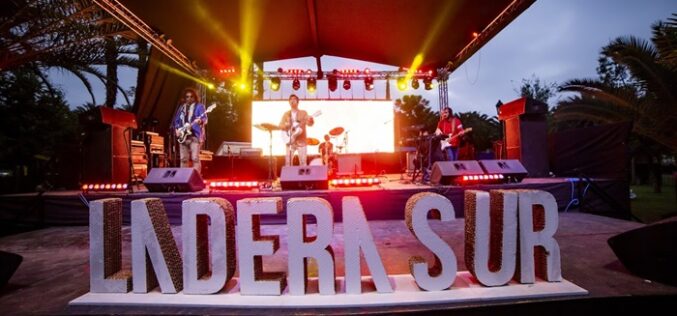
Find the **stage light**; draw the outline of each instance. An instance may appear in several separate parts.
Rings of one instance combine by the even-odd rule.
[[[419,83],[417,78],[412,78],[411,85],[412,88],[414,89],[418,89],[419,87]]]
[[[369,91],[373,90],[374,88],[374,78],[372,77],[368,77],[364,79],[365,87],[366,90]],[[367,69],[368,71],[368,68]]]
[[[247,84],[244,82],[239,82],[238,84],[238,88],[242,91],[246,91],[247,89]]]
[[[404,91],[408,88],[407,87],[406,78],[405,77],[401,77],[397,79],[397,86],[399,90]]]
[[[311,93],[315,92],[316,91],[316,87],[317,79],[313,77],[309,78],[308,77],[307,84],[307,91]]]
[[[292,86],[293,90],[298,90],[300,87],[300,82],[298,78],[295,78],[293,81],[293,82]]]
[[[281,81],[279,77],[273,77],[275,78],[271,78],[271,82],[270,87],[272,91],[277,91],[280,89]]]
[[[209,83],[208,85],[207,83],[207,88],[211,90],[214,90],[215,89],[215,85],[213,83]]]
[[[426,76],[423,80],[425,90],[431,90],[433,88],[432,77],[428,76]]]
[[[343,85],[344,90],[349,90],[351,88],[351,84],[350,80],[344,80]]]
[[[332,92],[336,91],[337,87],[337,77],[333,74],[329,75],[328,76],[328,87],[331,92]],[[335,69],[334,71],[336,71]]]
[[[472,34],[473,38],[477,38],[479,35],[479,33],[477,32],[473,32]]]

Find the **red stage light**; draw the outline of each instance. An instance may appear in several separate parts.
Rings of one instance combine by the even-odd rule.
[[[297,78],[293,80],[292,88],[295,90],[298,90],[300,87],[300,82],[298,78]]]
[[[351,84],[350,80],[344,80],[343,85],[344,90],[349,90],[351,88]]]

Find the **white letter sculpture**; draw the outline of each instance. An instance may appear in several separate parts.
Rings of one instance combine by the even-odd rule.
[[[515,273],[517,249],[517,193],[505,190],[493,190],[489,193],[484,191],[466,190],[465,195],[465,260],[467,268],[480,283],[486,286],[501,286],[507,284],[513,277]]]
[[[262,255],[272,255],[279,247],[279,236],[262,236],[260,229],[260,214],[279,214],[282,210],[282,198],[276,197],[274,198],[250,198],[237,201],[237,217],[238,223],[236,231],[237,235],[239,270],[239,279],[240,291],[242,295],[280,295],[286,284],[285,272],[263,272]]]
[[[364,254],[365,260],[370,271],[378,293],[389,293],[393,291],[375,243],[360,201],[357,197],[344,197],[342,207],[343,215],[345,267],[345,285],[347,294],[359,294],[362,292],[361,283],[360,249]]]
[[[305,295],[307,286],[307,258],[313,258],[317,261],[318,271],[319,293],[323,295],[335,295],[335,270],[334,253],[330,244],[333,236],[333,209],[327,200],[310,197],[308,198],[292,198],[287,201],[288,249],[288,279],[289,291],[291,295]],[[316,218],[316,237],[307,236],[306,229],[306,218],[309,214]]]
[[[435,233],[428,224],[428,214],[432,211],[435,216],[439,216],[441,221],[448,221],[455,220],[455,215],[453,206],[447,198],[439,194],[427,192],[422,192],[414,195],[408,199],[405,209],[405,221],[409,229],[421,243],[434,253],[435,260],[434,264],[430,269],[423,258],[419,256],[412,256],[409,260],[410,270],[416,282],[421,289],[429,291],[443,290],[452,286],[456,276],[457,270],[456,256],[448,244]]]
[[[520,260],[519,283],[534,283],[537,276],[547,281],[553,282],[562,281],[561,270],[560,252],[558,244],[554,237],[558,227],[558,208],[554,196],[548,192],[537,190],[519,190],[519,226],[520,250],[519,254]]]
[[[182,260],[172,233],[164,207],[161,200],[156,197],[131,201],[132,256],[133,293],[146,293],[151,290],[159,283],[161,293],[175,294],[182,290]]]
[[[235,238],[234,211],[230,202],[221,198],[196,198],[183,201],[182,208],[183,266],[184,294],[211,294],[219,292],[232,277],[235,270]],[[211,270],[211,274],[207,279],[206,277]]]
[[[121,236],[122,214],[122,200],[118,198],[110,198],[90,202],[89,225],[90,247],[90,292],[95,293],[126,293],[130,291],[131,287],[131,271],[122,270],[122,262],[121,253],[122,243]]]

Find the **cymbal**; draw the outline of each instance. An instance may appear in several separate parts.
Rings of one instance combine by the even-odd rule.
[[[261,124],[256,124],[253,126],[261,130],[266,131],[280,130],[279,126],[276,125],[271,123],[259,123]]]
[[[316,138],[309,137],[305,139],[307,140],[306,141],[307,145],[313,146],[321,144],[320,143],[320,141]]]
[[[344,132],[344,128],[342,127],[335,127],[329,131],[329,135],[333,136],[337,136],[343,133]]]

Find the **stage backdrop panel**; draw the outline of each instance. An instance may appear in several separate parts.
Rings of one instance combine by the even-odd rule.
[[[327,134],[332,128],[342,127],[346,130],[341,136],[331,139],[335,146],[342,145],[347,132],[347,144],[345,152],[354,153],[394,152],[394,118],[393,105],[391,101],[345,100],[301,100],[298,108],[307,111],[310,116],[319,110],[322,114],[315,118],[315,125],[307,128],[307,136],[323,140],[323,135]],[[269,154],[269,134],[254,127],[255,124],[266,123],[279,124],[283,113],[291,108],[287,100],[279,100],[277,101],[254,101],[252,105],[252,147],[262,148],[264,156]],[[284,156],[284,145],[280,131],[273,131],[273,154]],[[309,146],[308,154],[316,154],[319,146]]]

